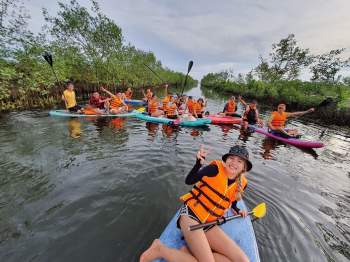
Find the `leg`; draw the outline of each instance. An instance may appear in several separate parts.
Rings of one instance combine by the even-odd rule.
[[[214,262],[214,257],[211,249],[205,234],[203,230],[201,229],[195,231],[191,231],[189,230],[189,226],[198,224],[198,222],[188,216],[184,215],[183,214],[180,218],[179,222],[181,230],[184,236],[185,240],[192,255],[199,261]]]
[[[189,253],[187,253],[183,251],[166,247],[165,245],[161,243],[159,239],[155,239],[152,244],[140,257],[140,262],[150,262],[158,258],[163,258],[167,261],[172,262],[199,262]]]
[[[212,250],[226,257],[231,261],[240,262],[249,262],[249,260],[245,253],[241,250],[241,248],[218,226],[216,226],[206,232],[205,234],[208,240],[210,246]]]
[[[220,253],[213,252],[215,262],[231,262],[228,258],[223,255],[219,254]],[[191,254],[189,250],[186,246],[183,246],[180,250],[186,253]]]

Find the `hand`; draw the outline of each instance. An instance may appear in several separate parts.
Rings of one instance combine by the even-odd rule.
[[[197,153],[197,159],[199,159],[202,165],[203,164],[205,163],[205,158],[209,153],[209,151],[205,150],[203,145],[201,145],[200,149]]]
[[[239,216],[240,214],[244,219],[248,214],[249,213],[245,210],[240,210],[239,212]]]
[[[106,91],[106,89],[102,86],[100,87],[101,91]]]
[[[315,110],[315,108],[310,108],[310,109],[306,111],[308,112],[314,112]]]
[[[240,96],[239,94],[238,99],[241,100],[242,98],[241,94]]]

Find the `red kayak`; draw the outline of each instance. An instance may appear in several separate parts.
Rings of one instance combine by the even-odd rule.
[[[242,119],[238,117],[225,116],[215,115],[208,115],[207,118],[211,119],[212,122],[210,123],[215,124],[240,124]]]

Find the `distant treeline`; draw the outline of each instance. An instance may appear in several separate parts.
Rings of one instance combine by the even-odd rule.
[[[350,59],[340,58],[345,49],[337,49],[321,55],[312,55],[308,49],[303,49],[297,45],[294,35],[289,35],[287,38],[283,39],[277,44],[272,44],[272,50],[269,56],[269,62],[260,56],[260,64],[245,75],[241,74],[235,75],[231,69],[217,73],[210,73],[204,76],[201,81],[201,86],[208,89],[218,92],[232,94],[239,94],[246,97],[254,98],[271,104],[275,104],[282,101],[288,104],[293,108],[301,109],[318,105],[328,97],[332,99],[333,103],[326,110],[322,108],[323,114],[327,114],[327,118],[335,118],[338,124],[350,123],[350,77],[344,77],[338,74],[340,70],[349,66]],[[312,75],[310,81],[303,81],[298,79],[302,71],[308,69]]]
[[[167,82],[172,86],[181,86],[185,77],[182,73],[173,71],[163,66],[152,52],[140,50],[125,41],[120,27],[112,20],[102,13],[96,1],[91,1],[91,9],[82,6],[75,0],[66,3],[58,3],[59,10],[56,16],[52,16],[43,8],[44,23],[42,33],[35,34],[28,29],[27,24],[29,17],[20,0],[9,1],[5,0],[0,0],[0,111],[14,109],[51,106],[57,102],[58,94],[62,90],[64,81],[71,80],[78,83],[77,88],[85,88],[82,83],[95,89],[102,83],[111,88],[125,88],[129,86],[136,88],[151,86],[160,86]],[[45,51],[51,52],[53,59],[53,67],[57,75],[59,82],[56,81],[51,68],[42,56]],[[198,82],[190,77],[187,85],[192,86]]]

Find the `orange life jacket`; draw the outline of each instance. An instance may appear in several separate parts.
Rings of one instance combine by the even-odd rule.
[[[163,106],[163,110],[167,111],[165,110],[167,110],[167,106],[170,101],[170,97],[168,96],[166,96],[162,101]]]
[[[188,100],[187,105],[189,113],[193,114],[192,113],[194,112],[194,108],[195,102],[192,100]]]
[[[175,103],[173,103],[169,106],[168,104],[166,108],[168,109],[166,109],[167,113],[167,116],[172,116],[176,115],[175,113],[177,109],[177,107]]]
[[[128,98],[130,100],[132,97],[133,92],[131,91],[126,91],[124,94],[127,100]]]
[[[234,101],[230,101],[227,103],[227,107],[226,110],[228,113],[232,113],[236,112],[236,103]]]
[[[274,111],[273,113],[272,111],[272,118],[271,125],[274,127],[285,127],[285,124],[287,117],[286,111],[285,113],[284,111],[281,115],[278,111]]]
[[[203,109],[204,107],[203,105],[198,103],[199,102],[196,102],[193,107],[193,110],[198,114],[202,114]]]
[[[148,112],[151,114],[155,113],[158,109],[158,102],[156,101],[150,101],[148,104]]]
[[[113,97],[110,103],[110,107],[113,109],[119,108],[119,107],[123,106],[122,99],[121,99],[118,97]]]
[[[225,173],[225,168],[221,160],[215,160],[210,163],[217,166],[219,171],[217,175],[213,177],[204,176],[200,181],[196,183],[190,192],[180,197],[180,200],[186,204],[196,215],[202,223],[214,221],[218,218],[223,216],[225,212],[230,206],[232,202],[238,200],[238,193],[241,193],[247,184],[247,180],[243,174],[241,176],[241,188],[239,192],[239,183],[237,180],[228,187],[228,178]]]

